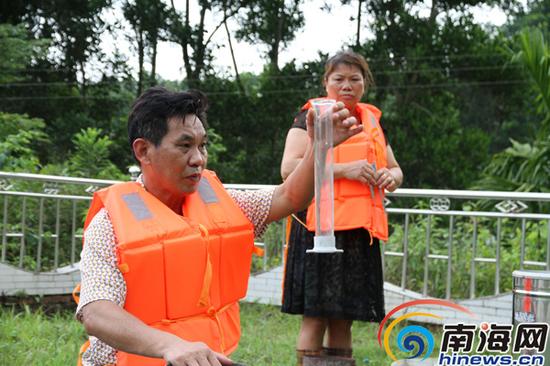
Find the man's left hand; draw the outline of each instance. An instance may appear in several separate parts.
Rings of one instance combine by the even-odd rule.
[[[349,111],[342,102],[337,102],[332,108],[333,136],[333,146],[336,146],[351,137],[361,132],[363,129],[362,125],[357,126],[357,119],[351,115]],[[315,111],[311,108],[310,108],[307,115],[307,127],[308,135],[313,141],[314,135],[314,129]]]

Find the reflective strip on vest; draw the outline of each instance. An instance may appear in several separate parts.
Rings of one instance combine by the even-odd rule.
[[[370,114],[370,118],[371,126],[374,128],[378,127],[377,126],[376,120],[373,114]]]
[[[215,203],[219,202],[219,200],[215,192],[207,178],[202,178],[199,183],[198,190],[198,192],[200,196],[204,203],[208,204],[211,203]]]
[[[128,208],[133,215],[136,221],[141,221],[153,218],[153,216],[149,209],[146,205],[142,198],[140,197],[138,192],[132,192],[134,193],[123,194],[122,197],[123,200],[126,204]]]

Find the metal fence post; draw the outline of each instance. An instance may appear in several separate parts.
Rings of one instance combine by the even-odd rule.
[[[476,267],[477,245],[477,219],[475,216],[473,219],[473,229],[472,250],[470,268],[470,297],[471,299],[475,298],[476,278]]]
[[[4,197],[3,218],[2,239],[1,261],[4,262],[6,261],[7,241],[7,221],[8,211],[7,213],[8,207],[8,196]]]
[[[449,228],[449,240],[448,244],[447,263],[447,275],[446,294],[446,298],[449,299],[451,298],[452,276],[452,244],[453,240],[454,220],[454,216],[450,215]]]
[[[423,296],[427,296],[428,292],[429,270],[430,252],[431,230],[431,215],[427,215],[426,239],[425,264],[424,269],[424,273]]]

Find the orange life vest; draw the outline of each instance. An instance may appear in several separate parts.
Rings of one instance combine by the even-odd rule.
[[[107,210],[115,231],[117,260],[127,286],[127,293],[124,309],[140,319],[149,326],[174,334],[188,341],[200,341],[205,343],[213,350],[227,354],[236,349],[240,336],[240,324],[238,300],[245,296],[254,244],[253,225],[231,198],[213,172],[204,171],[197,192],[186,197],[183,208],[184,217],[179,216],[137,183],[121,183],[96,192],[85,223],[85,229],[97,212],[103,207]],[[117,351],[117,366],[164,365],[165,361]]]
[[[361,228],[365,228],[375,237],[384,240],[388,240],[388,227],[387,216],[384,206],[384,199],[385,195],[382,189],[357,181],[340,178],[334,181],[334,231]],[[376,170],[387,166],[387,150],[383,131],[379,123],[381,111],[371,104],[358,103],[355,108],[363,126],[363,131],[347,140],[334,148],[334,163],[344,163],[364,159],[366,159]],[[315,231],[315,201],[308,207],[306,224],[309,231]],[[301,109],[306,110],[311,107],[311,99]]]

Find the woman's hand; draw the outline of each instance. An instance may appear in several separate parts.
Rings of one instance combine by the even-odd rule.
[[[377,186],[381,189],[385,189],[392,192],[398,187],[398,184],[396,178],[388,168],[381,168],[376,171],[375,175],[376,179],[375,184]]]
[[[351,162],[339,164],[338,168],[335,167],[335,178],[339,176],[346,179],[359,181],[365,184],[369,184],[374,186],[376,183],[376,173],[373,169],[370,163],[366,160],[359,160]],[[336,170],[340,170],[342,172],[337,174]]]
[[[333,105],[332,113],[333,129],[333,146],[336,146],[351,137],[359,133],[363,130],[363,125],[357,126],[357,119],[351,115],[348,109],[346,109],[343,102],[338,102]],[[309,138],[313,141],[314,135],[314,128],[315,112],[313,108],[310,108],[307,114],[307,130]]]

